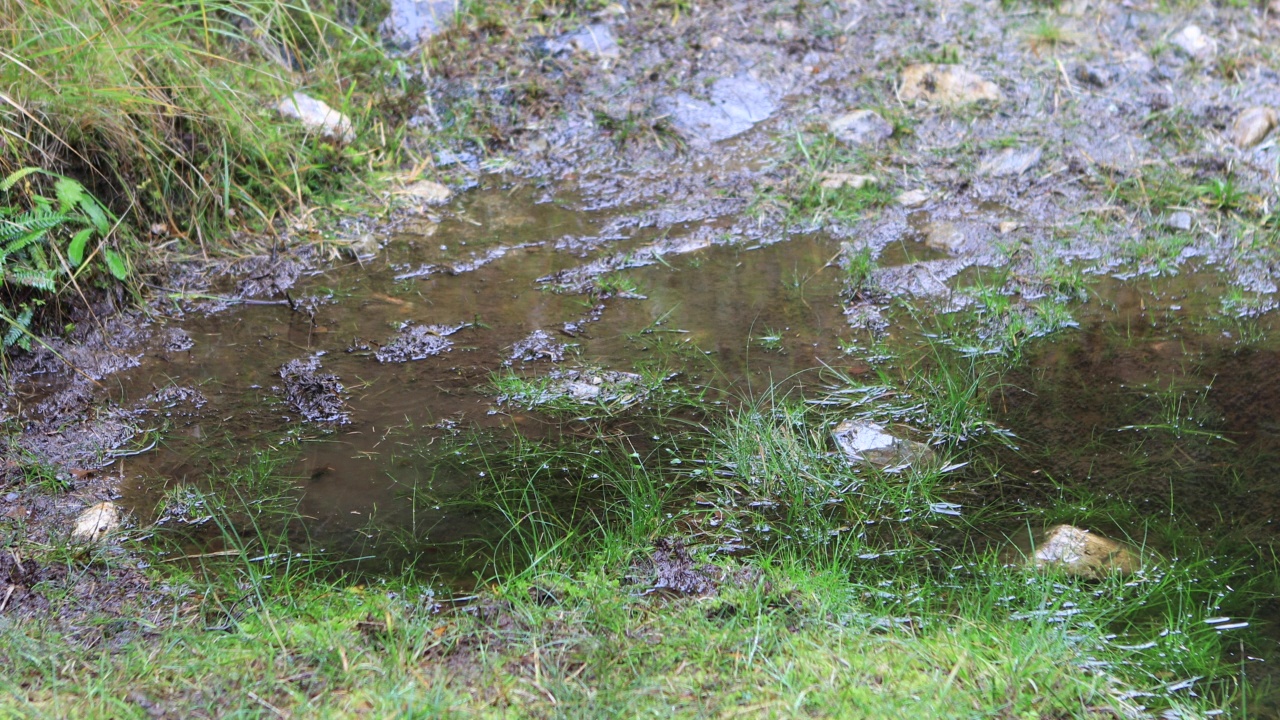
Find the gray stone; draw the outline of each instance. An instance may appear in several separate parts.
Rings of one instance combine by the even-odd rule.
[[[1244,150],[1260,143],[1280,122],[1276,111],[1268,107],[1254,107],[1245,110],[1238,115],[1231,128],[1231,138],[1234,144]]]
[[[1196,25],[1188,25],[1170,37],[1170,42],[1188,56],[1194,59],[1203,61],[1211,58],[1217,53],[1217,43]]]
[[[548,43],[548,50],[554,54],[569,52],[577,52],[602,58],[617,58],[620,54],[620,50],[609,26],[598,23],[585,26],[579,29],[562,35]]]
[[[928,445],[888,434],[881,425],[859,420],[847,420],[840,423],[832,432],[832,436],[842,453],[851,461],[864,463],[881,468],[893,468],[927,463],[936,456]]]
[[[1141,569],[1142,561],[1137,551],[1128,545],[1087,530],[1064,524],[1050,528],[1032,542],[1029,549],[1018,548],[1028,568],[1044,570],[1058,570],[1068,575],[1095,580],[1114,574],[1123,576],[1132,574]]]
[[[1117,79],[1118,74],[1114,69],[1110,67],[1091,65],[1080,65],[1075,68],[1075,76],[1078,81],[1100,88],[1104,88],[1108,86]]]
[[[1192,228],[1193,220],[1191,213],[1184,211],[1177,211],[1170,214],[1165,221],[1165,226],[1172,229],[1180,231],[1188,231]]]
[[[946,221],[930,221],[922,228],[925,245],[931,248],[942,250],[952,254],[959,254],[969,243],[969,238],[963,227],[952,222]]]
[[[348,118],[322,101],[301,92],[296,92],[280,101],[275,108],[282,117],[299,121],[309,130],[317,132],[324,137],[339,142],[349,142],[354,139],[353,126]]]
[[[828,128],[832,135],[847,146],[872,145],[880,143],[888,139],[893,135],[894,129],[891,124],[874,111],[864,109],[851,112],[829,122]]]
[[[994,83],[960,65],[917,64],[904,68],[899,96],[904,101],[921,100],[931,103],[949,105],[966,104],[981,101],[999,102],[1003,96],[998,86]]]
[[[990,156],[982,162],[978,172],[984,175],[994,177],[1015,177],[1021,175],[1034,166],[1041,160],[1042,152],[1038,146],[1006,148]]]
[[[455,17],[457,10],[457,0],[391,0],[389,13],[379,30],[387,42],[398,49],[406,51],[411,50],[448,27]]]
[[[733,137],[749,130],[757,123],[769,118],[777,108],[768,87],[747,76],[718,79],[711,87],[708,100],[697,99],[685,93],[659,99],[656,106],[660,112],[668,116],[673,126],[688,139],[695,142],[715,142]]]
[[[110,502],[102,502],[91,506],[80,513],[75,520],[75,526],[71,534],[71,539],[76,542],[85,543],[98,543],[120,527],[122,515],[118,507]]]

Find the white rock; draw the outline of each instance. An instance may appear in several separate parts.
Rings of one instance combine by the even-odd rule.
[[[1231,128],[1231,138],[1234,144],[1243,149],[1247,149],[1261,142],[1280,122],[1276,111],[1268,107],[1254,107],[1245,110],[1238,115]]]
[[[1039,147],[1030,147],[1006,148],[990,156],[980,165],[979,172],[984,175],[994,177],[1017,177],[1036,165],[1041,160],[1042,152]]]
[[[1191,214],[1185,211],[1175,211],[1167,217],[1164,224],[1171,229],[1182,231],[1187,231],[1191,229],[1193,224],[1193,218]]]
[[[928,202],[931,198],[930,194],[923,190],[909,190],[901,193],[895,198],[895,202],[903,207],[912,208],[921,206]]]
[[[1037,569],[1058,569],[1069,575],[1096,580],[1111,574],[1127,575],[1135,572],[1141,568],[1141,560],[1136,551],[1127,545],[1090,531],[1069,525],[1058,525],[1047,530],[1034,546],[1027,560],[1030,566]]]
[[[893,126],[878,114],[873,111],[864,109],[852,112],[828,122],[828,131],[844,144],[851,146],[877,144],[890,138],[894,131]]]
[[[1002,99],[1003,95],[998,86],[994,83],[960,65],[917,64],[905,67],[899,94],[903,101],[922,100],[927,102],[952,105],[986,101],[996,102]]]
[[[877,179],[873,176],[847,173],[825,172],[820,175],[820,186],[825,189],[839,189],[847,187],[851,189],[860,189],[866,186],[877,184]]]
[[[1212,38],[1208,36],[1196,25],[1188,25],[1170,37],[1170,42],[1190,57],[1199,60],[1206,60],[1216,55],[1217,43]]]
[[[885,432],[883,427],[874,423],[856,420],[847,420],[840,423],[832,432],[833,439],[844,455],[852,461],[866,463],[880,468],[912,465],[930,461],[934,456],[933,450],[925,444],[893,436]]]
[[[322,101],[301,92],[296,92],[277,103],[276,111],[283,117],[300,121],[305,127],[335,141],[344,142],[351,142],[354,138],[353,126],[348,118]]]
[[[399,193],[417,201],[432,204],[447,202],[452,196],[452,191],[445,185],[429,180],[420,180],[403,188]]]
[[[100,541],[112,532],[118,529],[121,523],[121,513],[118,507],[110,502],[101,502],[86,509],[77,516],[71,538],[74,542],[89,543],[95,543]]]

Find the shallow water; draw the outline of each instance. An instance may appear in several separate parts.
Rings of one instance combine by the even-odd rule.
[[[538,329],[566,348],[558,365],[631,371],[648,366],[682,372],[674,381],[743,397],[775,385],[805,382],[801,373],[826,363],[853,372],[866,366],[841,352],[840,341],[850,334],[839,303],[840,269],[827,265],[839,249],[838,242],[803,236],[757,248],[697,242],[685,253],[677,233],[665,233],[658,241],[676,249],[648,265],[610,274],[628,280],[625,297],[554,291],[550,275],[653,243],[655,234],[641,228],[598,239],[608,217],[569,212],[552,203],[535,203],[530,193],[493,190],[468,195],[454,219],[406,227],[376,260],[335,268],[304,278],[290,292],[291,297],[322,296],[314,320],[283,305],[249,305],[203,315],[191,314],[181,323],[193,347],[151,358],[125,376],[122,400],[138,400],[167,385],[195,387],[208,402],[196,411],[185,405],[167,410],[170,427],[157,451],[126,461],[125,501],[142,517],[149,517],[164,490],[177,484],[215,481],[225,468],[291,434],[305,438],[300,456],[282,471],[297,478],[311,537],[337,546],[358,540],[372,515],[384,518],[403,508],[404,489],[429,476],[438,495],[475,479],[443,476],[406,458],[436,438],[515,427],[526,437],[561,431],[561,424],[496,400],[491,374],[511,370],[530,375],[546,374],[554,364],[512,360],[512,347]],[[307,424],[281,399],[279,369],[287,361],[314,356],[344,384],[348,424]],[[405,362],[379,362],[375,354],[406,323],[464,327],[447,338],[454,346],[436,356]],[[419,512],[415,520],[431,528],[430,539],[443,543],[475,535],[474,519]],[[423,267],[462,266],[474,258],[491,260],[471,270],[421,273]]]
[[[250,305],[186,318],[181,324],[193,347],[151,358],[125,376],[121,400],[136,400],[169,385],[194,387],[208,402],[197,410],[180,403],[167,411],[165,437],[156,451],[125,460],[125,501],[142,518],[151,516],[165,489],[178,484],[214,484],[225,470],[290,438],[302,449],[284,453],[311,539],[341,555],[368,552],[373,527],[401,527],[420,551],[503,532],[490,519],[433,505],[487,480],[485,474],[433,455],[435,441],[500,442],[514,428],[525,438],[578,432],[575,423],[497,401],[493,373],[545,374],[555,367],[672,373],[671,384],[712,390],[714,398],[750,398],[777,384],[815,395],[823,389],[822,367],[870,378],[869,337],[845,319],[839,241],[819,236],[780,238],[763,246],[744,247],[697,224],[660,234],[615,216],[570,211],[524,190],[490,189],[469,194],[449,220],[406,225],[376,258],[303,277],[290,295],[322,297],[313,318],[282,305]],[[1246,560],[1276,540],[1280,488],[1274,477],[1280,456],[1280,364],[1271,315],[1223,305],[1230,288],[1218,273],[1187,269],[1173,277],[1094,281],[1089,301],[1072,307],[1078,326],[1026,344],[1023,356],[992,397],[998,423],[1013,434],[1012,443],[976,442],[969,448],[970,484],[948,496],[966,513],[995,510],[1001,519],[979,535],[1002,544],[1018,523],[1068,522],[1129,539],[1169,556],[1199,545]],[[279,369],[286,361],[315,356],[344,383],[348,424],[307,424],[281,399]],[[459,327],[446,353],[407,362],[378,362],[377,351],[407,323]],[[1266,598],[1243,610],[1256,619],[1240,652],[1265,659],[1275,655],[1277,602]],[[512,347],[538,329],[565,346],[561,362],[512,360]],[[909,239],[883,249],[880,267],[937,259],[939,253]],[[907,312],[890,312],[886,343],[923,343]],[[652,426],[621,420],[607,430],[645,443],[658,439]],[[427,551],[424,570],[446,574],[467,572],[441,554],[436,565]],[[557,292],[567,279],[598,292]],[[946,282],[954,289],[973,280],[967,270]],[[579,272],[612,257],[601,275]],[[431,501],[414,490],[429,485]]]

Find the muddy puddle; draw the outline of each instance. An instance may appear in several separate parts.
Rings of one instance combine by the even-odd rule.
[[[247,304],[205,313],[196,301],[180,324],[189,341],[152,357],[123,377],[121,403],[155,398],[156,450],[122,460],[127,479],[124,499],[140,518],[151,518],[169,490],[182,485],[213,486],[255,457],[272,454],[276,472],[295,478],[311,539],[336,552],[362,553],[370,526],[391,523],[406,510],[407,489],[430,484],[436,498],[485,480],[428,459],[434,441],[464,438],[539,437],[577,431],[573,414],[551,418],[531,407],[530,398],[498,388],[501,378],[556,378],[587,412],[626,407],[631,397],[667,387],[728,398],[749,396],[776,384],[803,385],[807,371],[825,364],[856,371],[861,363],[841,351],[849,331],[840,303],[841,271],[831,263],[840,243],[819,237],[796,237],[764,246],[736,244],[716,228],[701,224],[656,232],[625,216],[574,212],[537,198],[531,190],[474,192],[444,221],[409,223],[388,239],[380,255],[303,276],[288,290],[289,302]],[[415,506],[411,521],[423,542],[445,544],[483,534],[475,519]]]
[[[643,449],[663,444],[664,427],[629,417],[625,410],[671,388],[716,403],[757,397],[772,385],[814,397],[830,389],[831,370],[872,382],[884,347],[937,341],[916,322],[929,307],[940,316],[969,307],[983,269],[958,265],[928,282],[956,290],[882,301],[882,325],[868,331],[849,310],[863,302],[847,288],[839,240],[804,234],[745,245],[708,222],[656,231],[632,215],[583,212],[540,199],[533,190],[474,191],[444,220],[406,223],[377,255],[300,276],[285,302],[203,310],[190,304],[180,327],[186,338],[122,376],[119,402],[150,401],[156,448],[118,461],[126,477],[124,500],[144,522],[175,504],[175,488],[232,485],[253,493],[252,467],[267,465],[298,501],[309,540],[338,557],[389,557],[399,551],[380,543],[391,527],[401,549],[411,546],[420,570],[460,582],[476,569],[447,548],[486,542],[506,532],[500,519],[450,508],[447,500],[491,481],[483,463],[454,462],[461,448],[509,447],[510,439],[614,434]],[[977,440],[956,452],[971,464],[946,499],[978,526],[978,545],[1004,543],[1022,527],[1067,522],[1125,538],[1170,558],[1195,548],[1239,561],[1241,573],[1277,539],[1280,449],[1280,347],[1265,299],[1232,288],[1219,272],[1189,268],[1164,277],[1095,277],[1087,301],[1071,305],[1071,326],[1027,343],[991,396],[995,423],[1008,434]],[[881,248],[876,272],[888,277],[956,264],[917,233]],[[1252,597],[1234,611],[1255,619],[1238,652],[1245,659],[1276,656],[1275,597]],[[571,486],[581,478],[548,472],[546,481]]]
[[[185,337],[124,375],[117,399],[126,404],[152,398],[156,450],[121,460],[128,478],[125,500],[140,518],[152,517],[165,492],[176,486],[213,483],[250,457],[280,449],[281,473],[295,479],[311,537],[340,551],[362,545],[370,527],[404,513],[407,489],[429,481],[437,497],[485,480],[426,458],[437,439],[550,436],[582,430],[573,412],[549,413],[503,380],[540,380],[538,394],[568,394],[585,414],[606,415],[665,385],[718,401],[755,397],[773,385],[818,394],[830,378],[822,368],[868,378],[886,344],[929,341],[911,327],[924,306],[943,314],[969,305],[973,293],[905,293],[897,308],[881,301],[882,324],[873,332],[857,326],[837,239],[800,235],[746,244],[707,221],[655,230],[637,214],[575,211],[526,188],[473,191],[439,222],[423,219],[404,223],[377,254],[300,276],[283,301],[213,309],[193,300],[179,326]],[[955,498],[963,507],[1015,502],[1056,509],[1054,519],[1085,523],[1125,536],[1140,532],[1144,514],[1172,514],[1197,531],[1230,526],[1242,542],[1271,542],[1280,490],[1272,479],[1280,449],[1277,347],[1269,314],[1257,298],[1232,290],[1217,272],[1187,270],[1174,276],[1095,280],[1089,301],[1071,306],[1076,326],[1026,344],[1027,363],[1016,363],[995,395],[996,422],[1015,436],[1012,443],[979,444],[996,473]],[[876,273],[945,288],[968,287],[985,271],[951,260],[918,231],[879,249]],[[474,519],[414,508],[413,523],[421,541],[445,544],[478,534]],[[1071,518],[1071,497],[1078,505],[1125,508]],[[622,421],[616,432],[658,437]],[[1172,538],[1144,538],[1158,547],[1169,547]]]

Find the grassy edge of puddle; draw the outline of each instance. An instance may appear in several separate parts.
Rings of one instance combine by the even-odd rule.
[[[968,521],[928,512],[946,478],[937,465],[896,475],[854,468],[829,456],[823,410],[782,397],[763,400],[709,413],[695,471],[672,476],[669,454],[628,452],[604,434],[586,443],[596,454],[534,443],[519,452],[545,461],[511,465],[480,456],[485,468],[506,467],[474,501],[513,520],[474,592],[459,599],[411,576],[344,578],[325,554],[298,541],[290,478],[279,476],[270,454],[236,476],[255,489],[205,495],[199,503],[220,535],[222,551],[175,563],[171,529],[156,525],[123,532],[118,544],[87,551],[60,540],[16,542],[16,554],[109,583],[142,567],[151,590],[122,598],[108,610],[72,621],[78,599],[45,582],[51,613],[0,622],[0,715],[69,717],[232,716],[380,717],[626,715],[700,716],[1129,717],[1169,710],[1200,718],[1222,707],[1242,708],[1241,668],[1224,660],[1231,635],[1205,622],[1250,588],[1232,587],[1238,569],[1195,556],[1159,562],[1137,576],[1094,582],[1006,567],[999,551],[940,546],[929,533]],[[584,519],[547,500],[536,481],[550,459],[596,475],[589,492],[603,492],[605,512]],[[761,527],[775,539],[744,558],[713,554],[695,540],[720,526]],[[672,499],[697,490],[705,500],[695,512],[670,512]],[[857,532],[858,519],[879,518],[881,531]],[[695,597],[677,592],[682,583],[699,589]],[[827,512],[833,502],[850,512]]]

